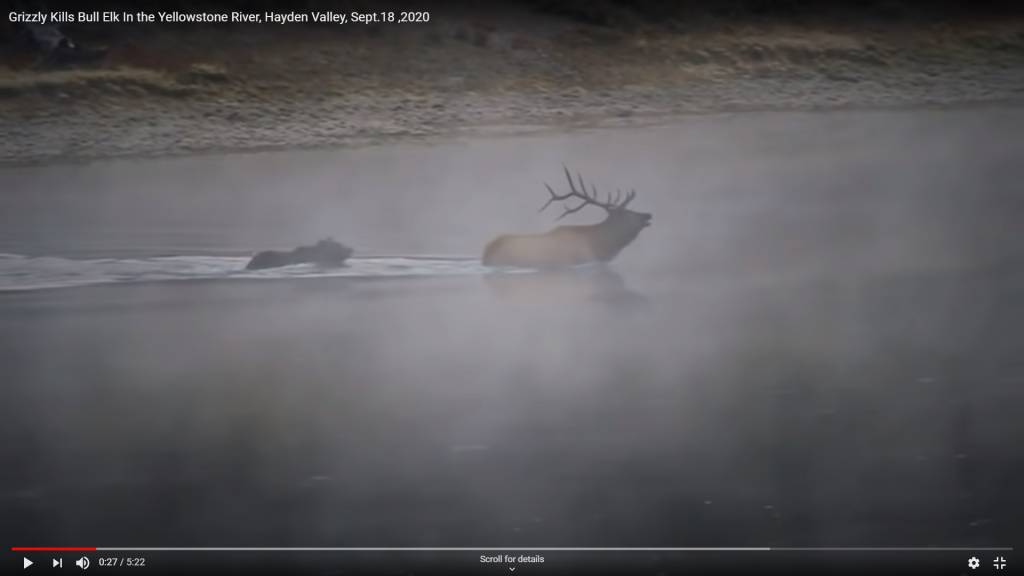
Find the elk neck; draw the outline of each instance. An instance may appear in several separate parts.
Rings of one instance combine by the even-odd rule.
[[[603,262],[611,261],[620,253],[622,249],[630,243],[638,236],[640,229],[629,229],[622,226],[621,221],[617,221],[610,215],[600,222],[595,224],[579,226],[585,233],[585,237],[595,260]]]

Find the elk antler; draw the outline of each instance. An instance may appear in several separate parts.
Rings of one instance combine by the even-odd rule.
[[[580,198],[583,202],[574,208],[565,208],[563,213],[555,220],[559,220],[570,214],[577,212],[588,205],[598,206],[608,211],[625,208],[637,195],[634,189],[626,193],[626,198],[620,202],[621,196],[621,190],[617,191],[614,200],[609,192],[607,196],[607,201],[603,202],[598,199],[598,192],[595,186],[591,185],[591,194],[587,193],[585,185],[580,174],[578,176],[580,190],[576,189],[568,169],[563,165],[564,170],[571,190],[563,195],[558,195],[546,182],[545,184],[551,196],[539,212],[544,210],[555,201],[563,201],[573,198]]]

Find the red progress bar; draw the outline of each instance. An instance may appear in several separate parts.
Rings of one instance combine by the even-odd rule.
[[[11,549],[14,551],[95,551],[98,549],[94,547],[20,547],[22,548],[16,547]]]

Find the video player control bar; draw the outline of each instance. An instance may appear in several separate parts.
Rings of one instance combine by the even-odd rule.
[[[503,548],[429,548],[423,547],[389,548],[239,548],[178,547],[170,548],[97,547],[93,548],[13,548],[19,555],[24,555],[24,569],[37,568],[45,553],[68,552],[68,564],[80,569],[128,571],[171,574],[201,568],[207,573],[236,574],[288,573],[293,574],[334,573],[363,574],[411,573],[421,575],[495,574],[534,575],[574,572],[592,575],[693,572],[714,575],[740,571],[797,574],[876,574],[880,570],[897,570],[905,574],[959,573],[972,570],[982,562],[1000,569],[1013,563],[1013,548],[780,548],[758,547],[728,548]],[[55,568],[63,567],[62,558],[52,556]]]

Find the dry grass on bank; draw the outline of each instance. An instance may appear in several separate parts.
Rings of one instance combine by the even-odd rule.
[[[80,97],[89,95],[140,96],[152,95],[178,97],[194,94],[195,88],[178,80],[159,70],[115,67],[109,68],[54,70],[43,72],[6,70],[0,69],[0,98],[10,98],[48,96],[57,97]]]

